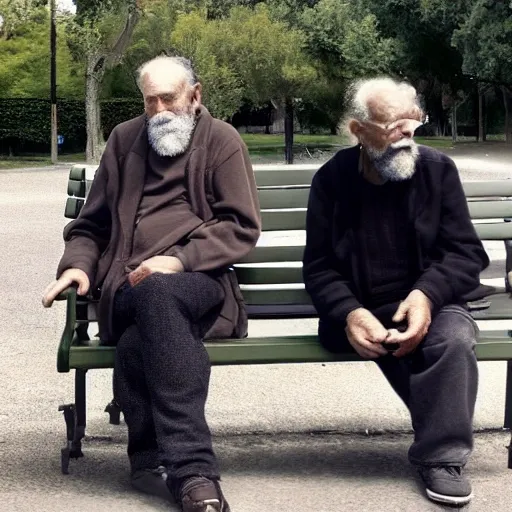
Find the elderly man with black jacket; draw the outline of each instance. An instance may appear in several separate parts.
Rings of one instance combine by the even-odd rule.
[[[87,200],[78,218],[64,229],[65,251],[58,268],[57,279],[45,292],[43,303],[48,307],[62,290],[75,283],[79,294],[99,293],[99,321],[100,337],[104,343],[116,344],[115,380],[116,394],[128,426],[129,440],[128,447],[133,483],[139,489],[164,495],[170,491],[184,512],[230,512],[218,483],[220,475],[205,414],[211,364],[202,341],[205,337],[243,337],[247,332],[247,317],[238,285],[230,266],[253,248],[260,234],[259,206],[253,171],[245,145],[234,127],[212,117],[201,104],[201,88],[188,61],[182,58],[158,57],[139,69],[139,85],[143,94],[146,113],[116,127],[110,136]]]
[[[466,306],[467,300],[477,298],[480,272],[490,263],[472,224],[458,171],[451,159],[435,150],[415,144],[413,134],[424,118],[414,88],[387,78],[360,81],[351,89],[348,128],[359,144],[339,152],[317,172],[313,180],[307,215],[307,237],[303,270],[306,287],[320,316],[319,335],[321,343],[330,351],[343,351],[351,346],[362,358],[375,360],[394,389],[409,408],[415,435],[409,454],[410,461],[417,466],[431,500],[459,506],[470,501],[473,490],[463,470],[473,447],[472,423],[478,383],[477,361],[474,351],[478,329]]]

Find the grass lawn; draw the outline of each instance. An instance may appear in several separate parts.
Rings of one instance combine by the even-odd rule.
[[[52,165],[50,155],[20,156],[15,156],[11,157],[3,155],[0,155],[0,170],[5,169],[13,169],[27,167],[39,167]],[[77,153],[75,154],[58,155],[59,162],[85,162],[85,153]]]
[[[295,134],[294,139],[294,144],[298,145],[315,146],[329,146],[338,147],[350,145],[350,142],[347,137],[336,135],[307,135]],[[241,134],[242,138],[247,145],[249,149],[259,150],[284,148],[284,134],[275,135],[257,134]],[[452,142],[451,137],[416,137],[415,139],[418,143],[433,147],[447,148],[452,147]]]
[[[277,148],[284,147],[284,134],[271,135],[259,134],[242,134],[241,136],[249,149]],[[342,137],[335,135],[305,135],[295,134],[294,139],[294,144],[337,146],[346,145],[347,141]]]
[[[314,161],[325,161],[336,151],[351,144],[347,137],[335,135],[308,135],[294,134],[294,152],[297,163],[306,163]],[[242,138],[248,146],[251,157],[252,163],[269,163],[284,162],[284,135],[242,134]],[[51,166],[49,155],[10,157],[0,155],[0,170],[27,167]],[[453,146],[451,137],[416,137],[415,139],[418,143],[443,150],[449,150]],[[71,154],[59,155],[59,163],[82,163],[86,160],[83,153]],[[473,138],[466,138],[460,137],[456,149],[468,148],[481,148],[484,143],[477,144]],[[488,136],[491,145],[503,139],[497,136]]]

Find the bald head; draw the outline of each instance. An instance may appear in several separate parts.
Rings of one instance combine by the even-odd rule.
[[[137,82],[144,98],[146,112],[150,118],[160,112],[167,111],[179,113],[184,110],[188,111],[192,108],[198,108],[201,102],[201,87],[198,82],[190,61],[182,57],[173,57],[161,56],[144,63],[138,70]]]
[[[138,84],[144,98],[145,110],[148,118],[147,127],[148,139],[150,144],[157,154],[164,157],[173,157],[184,153],[189,145],[195,128],[201,100],[201,86],[198,82],[189,60],[181,57],[168,57],[162,56],[147,62],[138,69]]]

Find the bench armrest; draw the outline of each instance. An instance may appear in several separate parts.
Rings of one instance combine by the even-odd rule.
[[[56,296],[55,300],[58,301],[62,301],[67,300],[70,293],[75,293],[76,296],[77,285],[73,285],[66,289],[58,295]]]
[[[76,337],[76,313],[77,291],[75,287],[70,287],[60,294],[57,300],[67,300],[66,311],[66,321],[62,336],[59,344],[57,358],[57,368],[58,372],[63,373],[70,371],[69,362],[70,349]]]

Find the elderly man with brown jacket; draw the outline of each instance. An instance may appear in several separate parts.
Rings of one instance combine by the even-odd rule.
[[[185,512],[228,512],[229,508],[218,483],[220,475],[205,414],[211,364],[202,341],[206,337],[244,337],[247,332],[247,319],[238,285],[230,266],[254,248],[260,233],[259,205],[253,171],[245,145],[234,127],[212,117],[201,104],[201,88],[188,61],[182,58],[158,57],[139,68],[139,85],[144,96],[145,114],[117,126],[111,134],[86,202],[78,218],[65,228],[65,251],[58,268],[57,279],[45,292],[43,302],[48,308],[59,293],[72,284],[78,285],[78,294],[99,294],[99,326],[102,342],[117,345],[114,379],[116,394],[128,426],[129,438],[128,451],[134,484],[148,476],[166,487]]]

